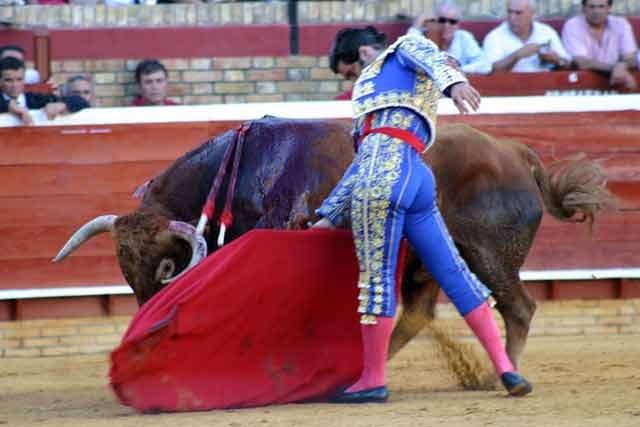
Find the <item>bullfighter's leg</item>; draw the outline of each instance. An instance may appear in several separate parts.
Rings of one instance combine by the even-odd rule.
[[[530,384],[516,372],[502,344],[499,330],[487,301],[490,292],[469,269],[456,248],[436,204],[435,181],[429,168],[423,162],[416,166],[416,173],[422,173],[422,184],[413,204],[406,214],[405,233],[424,264],[456,307],[487,352],[510,395],[519,396],[529,393],[532,389]]]
[[[411,148],[404,142],[382,135],[368,135],[361,144],[358,154],[360,167],[351,199],[351,224],[360,271],[358,283],[359,293],[358,311],[361,315],[361,332],[363,340],[363,370],[360,377],[354,384],[337,394],[331,401],[338,403],[378,402],[386,400],[388,395],[385,383],[385,368],[396,305],[395,286],[395,273],[406,208],[401,203],[411,184],[411,172],[403,166],[411,159]]]
[[[406,266],[401,288],[402,302],[402,311],[392,333],[389,349],[388,359],[390,359],[423,329],[435,316],[435,308],[437,296],[440,288],[430,275],[425,279],[421,279],[417,277],[422,270],[422,264],[417,257],[408,255],[408,261]]]

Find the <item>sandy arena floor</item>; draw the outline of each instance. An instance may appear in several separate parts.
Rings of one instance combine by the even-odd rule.
[[[17,426],[75,426],[79,427],[162,426],[366,426],[510,426],[640,426],[640,336],[590,336],[551,338],[531,338],[525,356],[523,371],[535,384],[534,393],[522,399],[506,398],[504,391],[462,391],[443,370],[441,362],[434,360],[431,341],[421,336],[400,353],[390,364],[388,384],[392,392],[390,402],[383,405],[361,405],[347,406],[323,404],[286,405],[252,409],[154,415],[141,415],[118,403],[109,388],[107,379],[108,363],[105,355],[27,359],[0,359],[0,425]]]

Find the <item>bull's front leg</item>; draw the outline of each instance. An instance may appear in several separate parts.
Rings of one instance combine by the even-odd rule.
[[[497,292],[494,296],[497,302],[496,307],[502,316],[504,321],[506,334],[506,351],[514,366],[517,369],[519,365],[520,359],[525,347],[532,319],[536,309],[536,302],[527,292],[522,282],[516,279],[514,285],[510,287],[508,295],[502,295]]]

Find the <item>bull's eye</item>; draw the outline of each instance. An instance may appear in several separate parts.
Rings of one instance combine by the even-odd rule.
[[[176,270],[176,266],[174,260],[170,258],[163,258],[160,262],[156,270],[155,275],[155,280],[158,281],[165,280],[171,278],[174,274]]]

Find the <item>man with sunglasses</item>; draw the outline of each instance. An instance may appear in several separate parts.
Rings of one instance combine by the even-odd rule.
[[[346,78],[356,77],[352,96],[354,141],[357,145],[357,155],[341,180],[316,212],[320,218],[313,227],[333,227],[350,223],[359,264],[358,297],[364,366],[359,379],[354,383],[338,391],[331,401],[335,403],[352,403],[385,402],[389,396],[385,383],[385,365],[396,306],[395,293],[395,274],[401,237],[405,235],[431,273],[451,300],[484,347],[509,394],[522,397],[532,391],[532,386],[516,371],[505,351],[488,300],[490,292],[469,269],[455,247],[437,206],[436,184],[432,172],[420,156],[434,143],[438,100],[442,93],[450,97],[461,114],[477,110],[481,97],[463,75],[450,61],[449,56],[428,39],[410,35],[402,37],[386,49],[386,36],[372,27],[363,29],[345,28],[338,33],[330,54],[330,69]]]
[[[609,74],[611,86],[620,85],[630,90],[637,88],[637,82],[629,70],[640,67],[640,53],[630,24],[625,18],[610,15],[613,0],[582,0],[582,15],[576,16],[566,21],[562,31],[562,39],[567,49],[573,56],[578,68],[585,70],[592,70]]]
[[[489,60],[493,65],[493,71],[532,72],[538,72],[571,68],[571,57],[566,51],[556,31],[548,25],[534,20],[535,0],[507,0],[507,20],[491,31],[485,37],[483,46]]]
[[[438,25],[439,41],[438,46],[458,61],[463,72],[470,73],[487,74],[491,72],[492,67],[485,54],[473,35],[468,31],[460,29],[459,25],[461,12],[460,8],[452,1],[444,1],[436,6],[434,12],[434,23],[430,25]]]

